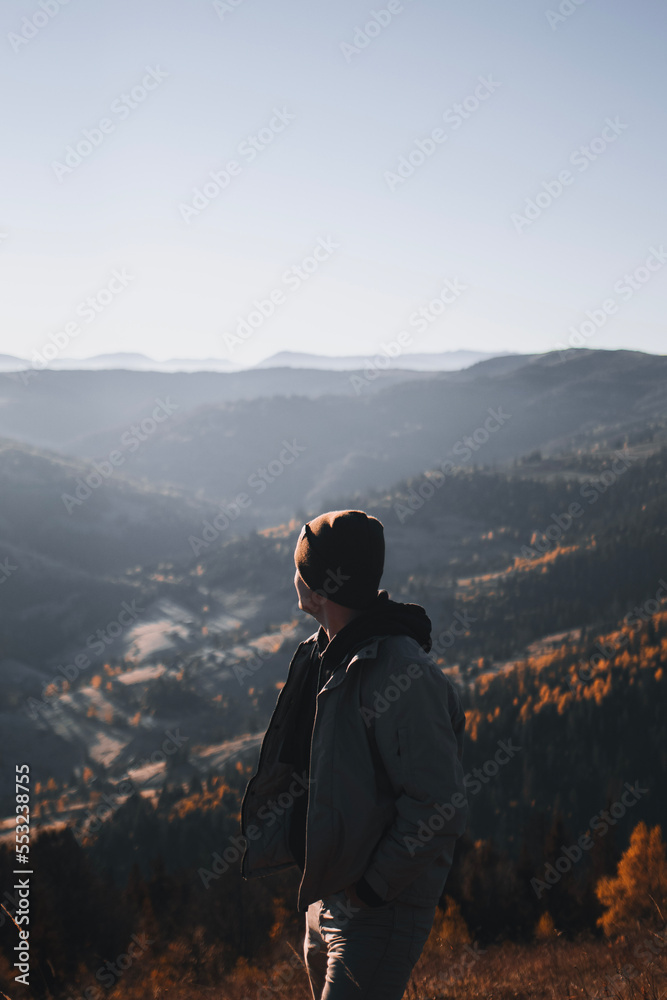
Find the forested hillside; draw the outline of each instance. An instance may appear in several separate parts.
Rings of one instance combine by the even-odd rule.
[[[35,995],[101,1000],[100,983],[115,996],[146,997],[187,988],[195,995],[225,981],[229,997],[246,997],[248,983],[272,989],[303,981],[297,958],[302,923],[295,910],[298,871],[246,883],[241,876],[240,803],[294,648],[318,626],[295,604],[293,551],[302,523],[322,510],[304,499],[288,518],[247,533],[226,531],[207,499],[126,479],[103,484],[75,518],[55,511],[76,461],[6,442],[0,469],[9,499],[3,512],[7,554],[18,566],[5,580],[4,658],[0,662],[4,756],[13,762],[29,733],[33,752],[34,861],[42,873],[32,935],[41,979]],[[470,814],[422,968],[437,977],[445,953],[461,961],[473,943],[490,955],[474,967],[495,969],[495,950],[577,939],[586,966],[605,980],[604,899],[615,899],[612,880],[626,852],[647,878],[633,898],[640,910],[660,882],[660,845],[643,830],[667,830],[667,749],[664,720],[667,649],[667,454],[664,417],[654,414],[627,427],[590,426],[577,443],[539,448],[490,465],[472,450],[387,487],[329,491],[324,508],[362,508],[384,522],[387,556],[382,585],[394,600],[423,604],[433,624],[433,660],[458,687],[467,719],[464,757]],[[121,974],[99,972],[134,941],[144,942],[138,959]],[[11,932],[3,934],[0,991],[10,987]],[[121,601],[138,606],[135,620],[115,627]],[[75,669],[76,656],[99,634],[97,655]],[[1,847],[0,882],[11,886],[11,854]],[[13,820],[6,805],[3,841],[10,840]],[[20,610],[32,585],[39,603]],[[4,897],[9,914],[17,904],[8,889]]]

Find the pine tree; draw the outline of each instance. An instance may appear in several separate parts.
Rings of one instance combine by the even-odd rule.
[[[597,921],[608,937],[635,928],[643,924],[664,923],[667,912],[667,853],[660,826],[656,825],[649,829],[644,821],[640,821],[632,832],[629,846],[622,856],[615,876],[604,876],[598,882],[596,891],[599,901],[608,909]]]

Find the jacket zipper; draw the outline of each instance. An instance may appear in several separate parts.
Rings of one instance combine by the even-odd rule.
[[[308,830],[308,820],[310,809],[310,782],[312,771],[312,752],[317,721],[320,694],[324,692],[319,690],[322,670],[322,661],[320,657],[320,662],[318,674],[318,691],[316,696],[315,711],[311,733],[308,768],[308,781],[304,838],[304,867],[298,893],[299,897],[306,878],[307,864]]]
[[[267,751],[268,738],[272,731],[272,726],[275,730],[275,723],[282,709],[283,702],[285,702],[285,708],[287,712],[287,695],[292,667],[302,647],[308,640],[303,640],[297,647],[288,668],[288,679],[280,693],[263,738],[255,774],[250,780],[245,790],[241,805],[241,825],[242,833],[245,828],[245,813],[248,798],[256,779],[260,773],[263,759]],[[246,878],[248,846],[246,844],[241,865],[241,874]]]
[[[307,863],[308,831],[308,820],[310,809],[310,788],[308,788],[308,793],[306,809],[304,847],[304,867],[298,893],[299,897],[306,879]],[[310,777],[312,773],[312,751],[313,747],[318,714],[319,702],[320,697],[324,692],[324,688],[318,691],[316,698],[316,704],[315,713],[311,735],[308,776],[310,785]],[[320,659],[320,664],[318,678],[318,689],[321,681],[322,662]],[[331,674],[326,683],[328,683],[340,667],[339,665],[333,669]],[[354,650],[352,652],[350,659],[354,656]],[[346,671],[349,664],[349,659],[345,669]],[[340,686],[337,683],[335,687]]]

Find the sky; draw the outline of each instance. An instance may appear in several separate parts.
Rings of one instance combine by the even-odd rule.
[[[667,230],[665,184],[667,62],[663,55],[667,8],[656,0],[376,0],[309,0],[5,0],[0,7],[2,122],[0,241],[0,353],[47,359],[136,351],[158,359],[216,357],[249,366],[278,351],[379,355],[456,350],[540,352],[568,347],[629,348],[663,354],[666,346]]]

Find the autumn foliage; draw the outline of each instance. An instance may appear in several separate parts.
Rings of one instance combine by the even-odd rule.
[[[667,862],[666,849],[660,826],[649,828],[644,821],[640,821],[632,832],[629,846],[620,860],[616,876],[604,876],[599,880],[596,890],[599,900],[607,908],[597,922],[607,935],[637,930],[643,925],[667,925]]]

